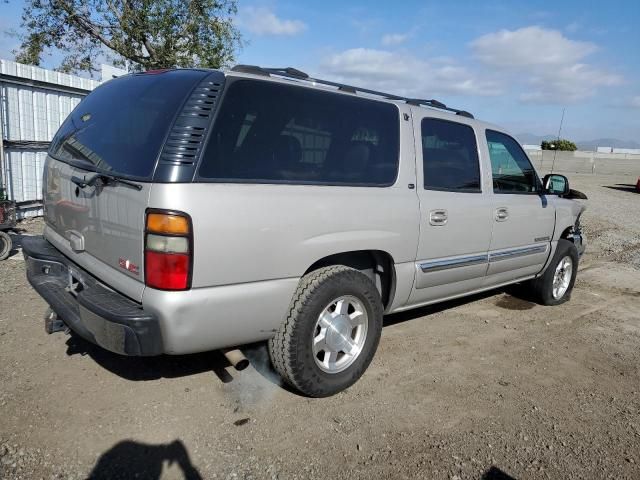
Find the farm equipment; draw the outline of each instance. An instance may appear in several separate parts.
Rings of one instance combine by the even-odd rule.
[[[0,260],[5,260],[9,255],[12,249],[13,244],[10,236],[7,232],[14,229],[16,226],[16,206],[15,202],[7,200],[3,200],[4,196],[2,191],[0,188]]]

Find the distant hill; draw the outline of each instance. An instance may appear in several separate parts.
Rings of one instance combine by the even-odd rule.
[[[609,138],[603,138],[587,141],[582,141],[576,142],[579,150],[591,150],[595,151],[599,147],[606,147],[625,148],[636,149],[640,148],[640,143],[632,141],[626,141],[617,139]]]
[[[632,148],[640,148],[640,143],[636,142],[610,138],[601,138],[599,139],[580,141],[575,142],[579,150],[594,151],[599,147]],[[544,135],[540,136],[529,133],[521,133],[514,136],[522,143],[520,144],[539,145],[544,140],[552,140],[556,138],[556,135]]]

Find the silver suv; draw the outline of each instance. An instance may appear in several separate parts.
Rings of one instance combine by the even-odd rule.
[[[273,365],[285,381],[308,396],[328,396],[351,386],[368,367],[379,343],[384,315],[447,300],[518,282],[525,283],[544,305],[556,305],[569,299],[585,242],[578,222],[584,206],[571,198],[580,197],[559,174],[540,179],[518,142],[501,128],[475,120],[472,115],[433,100],[411,99],[312,78],[299,70],[238,66],[228,72],[192,69],[145,72],[111,80],[88,95],[68,117],[51,144],[44,172],[45,236],[23,240],[29,282],[52,307],[45,323],[48,331],[70,330],[89,341],[123,355],[185,354],[267,341]]]

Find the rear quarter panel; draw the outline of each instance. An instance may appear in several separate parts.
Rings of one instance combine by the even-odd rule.
[[[328,255],[348,251],[372,249],[387,251],[393,258],[395,263],[414,262],[419,227],[417,199],[413,190],[397,187],[381,188],[284,185],[197,183],[193,184],[165,184],[152,186],[150,206],[184,211],[192,217],[194,232],[194,264],[192,287],[198,288],[295,277],[300,277],[316,261]]]

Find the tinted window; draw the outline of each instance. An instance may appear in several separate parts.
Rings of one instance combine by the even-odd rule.
[[[473,129],[469,126],[449,121],[432,118],[424,118],[421,123],[423,156],[424,184],[425,189],[467,192],[481,192],[480,175],[476,141]]]
[[[486,136],[491,160],[494,192],[499,193],[530,193],[539,191],[540,182],[536,172],[526,154],[517,142],[512,138],[507,135],[491,130],[486,130]]]
[[[159,74],[132,75],[112,80],[99,87],[81,101],[63,124],[52,141],[50,154],[57,158],[89,165],[93,168],[127,176],[148,177],[152,174],[160,149],[177,110],[204,73],[194,71],[172,71]]]
[[[397,174],[399,152],[399,118],[396,106],[376,101],[263,81],[238,80],[228,86],[199,172],[200,177],[217,180],[274,183],[299,183],[347,185],[389,185],[394,182]]]

